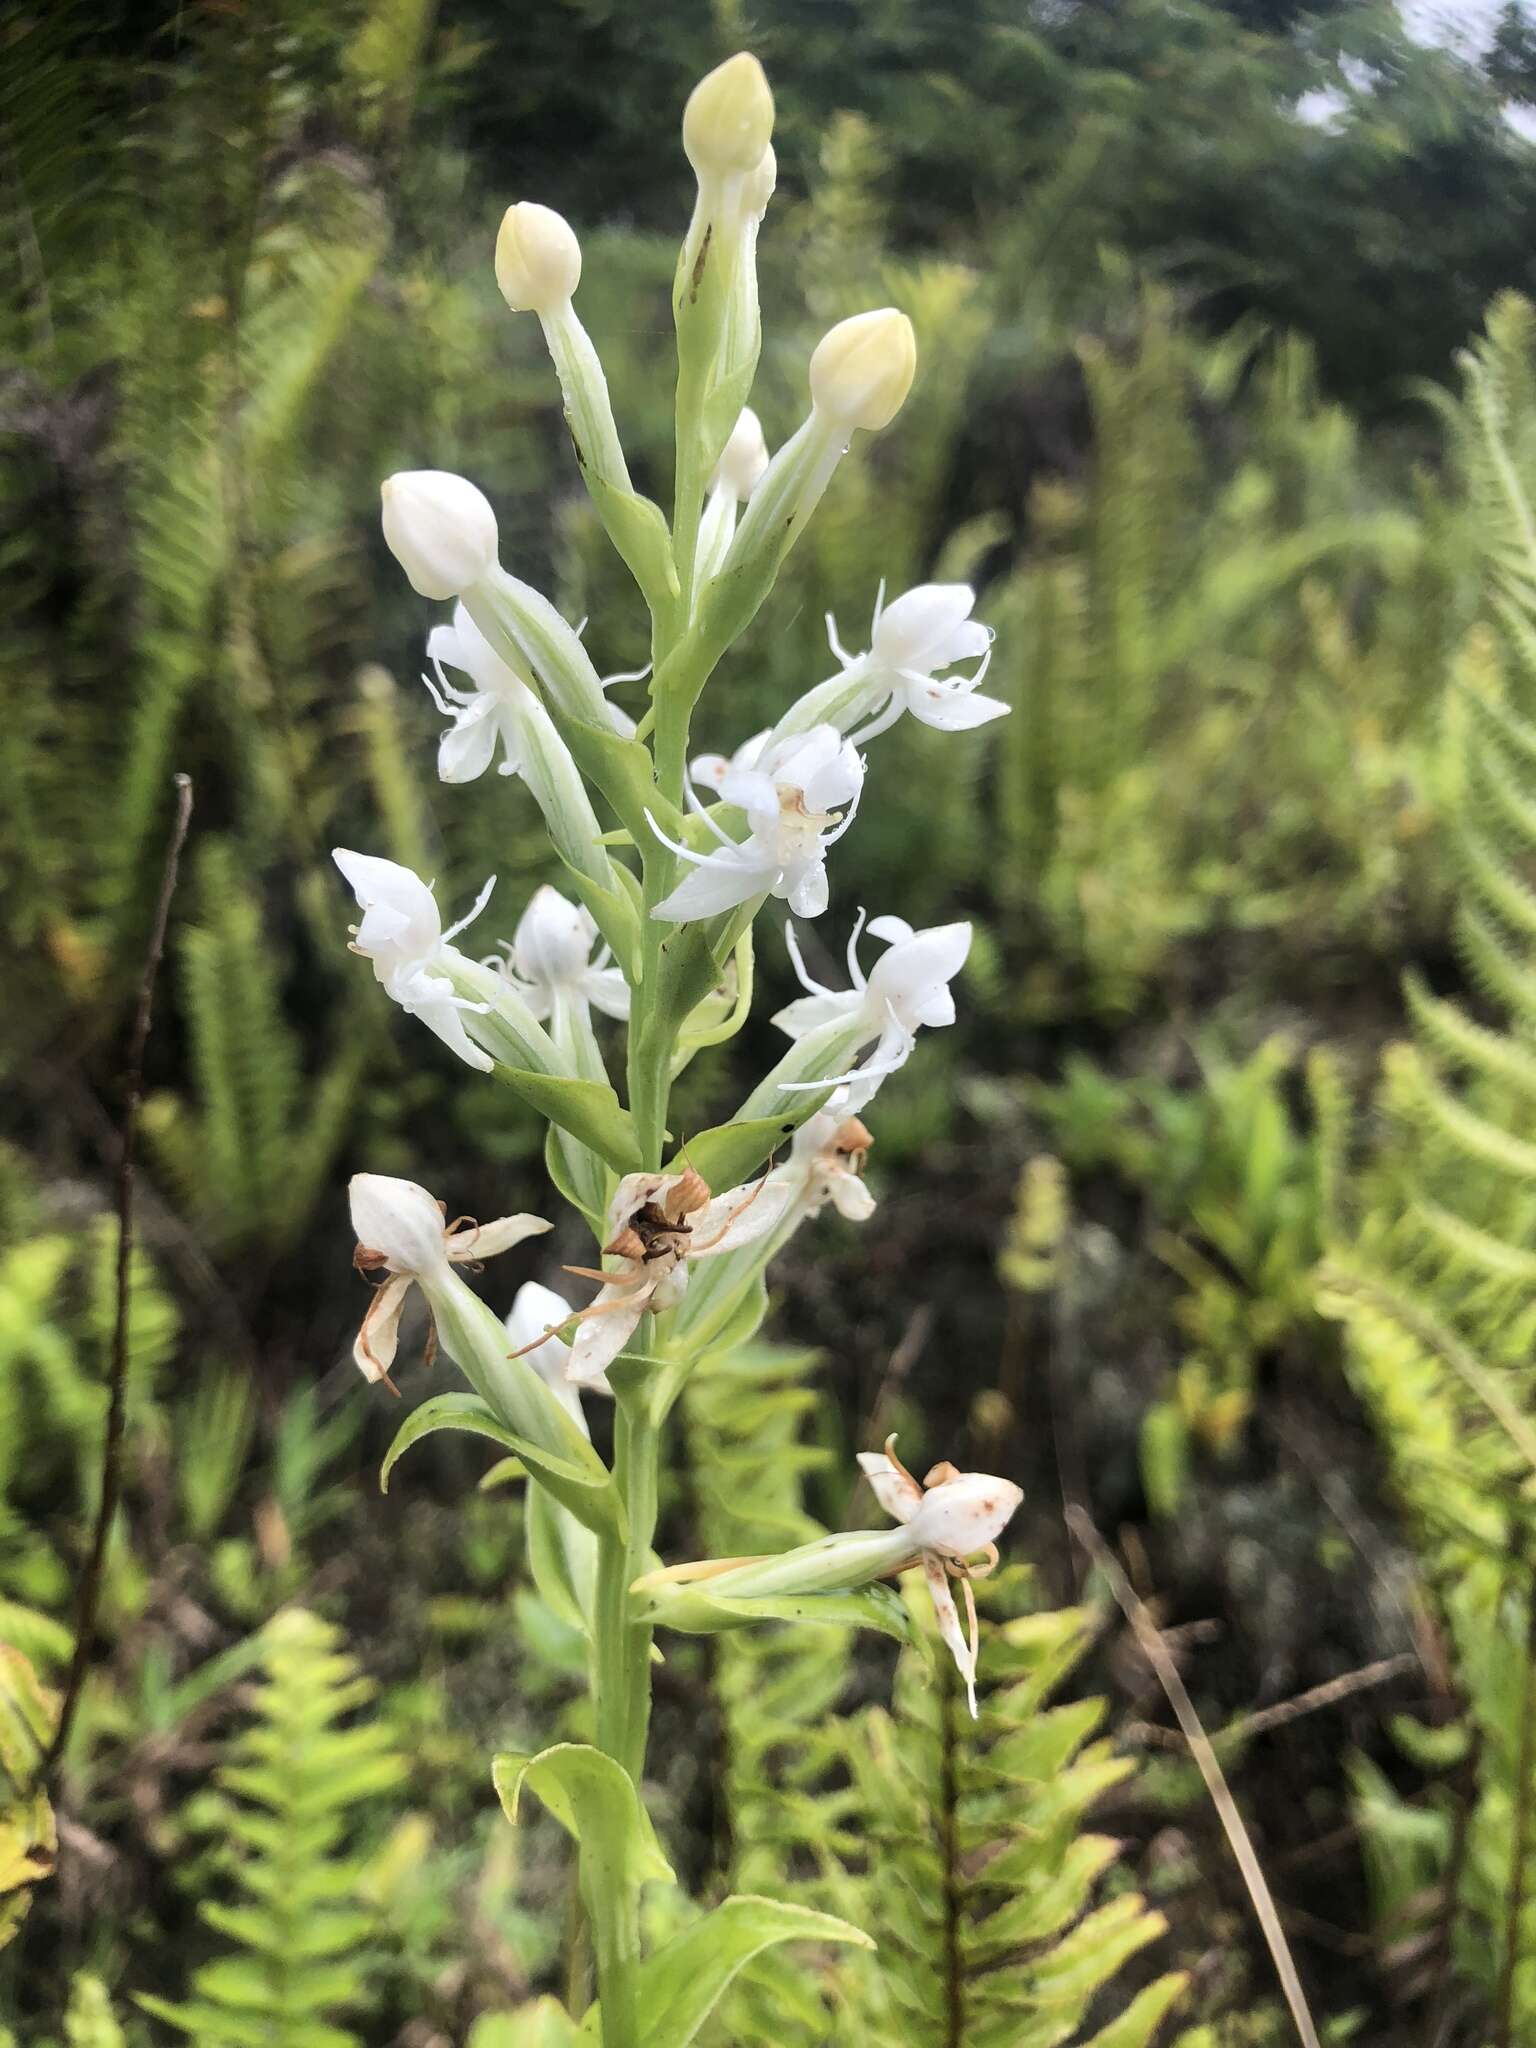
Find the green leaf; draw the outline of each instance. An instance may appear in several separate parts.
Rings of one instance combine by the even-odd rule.
[[[621,1174],[640,1171],[642,1162],[632,1120],[610,1085],[592,1080],[547,1075],[497,1062],[495,1076],[513,1088],[528,1105],[586,1145]]]
[[[404,1452],[424,1437],[442,1430],[456,1430],[485,1437],[519,1457],[531,1477],[540,1481],[589,1527],[604,1524],[604,1515],[592,1497],[609,1491],[609,1475],[594,1454],[591,1468],[569,1461],[509,1428],[479,1394],[453,1391],[427,1400],[405,1418],[379,1470],[381,1491],[387,1491],[391,1472]]]
[[[546,1995],[507,2014],[483,2016],[475,2022],[468,2037],[467,2048],[571,2048],[578,2038],[576,2023],[554,1997]]]
[[[653,844],[655,838],[646,814],[647,810],[671,837],[679,837],[684,826],[681,816],[656,787],[649,750],[639,741],[624,738],[610,727],[602,728],[576,718],[562,717],[556,707],[550,709],[573,758],[587,779],[599,787],[612,810],[640,848]]]
[[[690,1137],[664,1170],[670,1173],[680,1172],[690,1163],[714,1189],[719,1191],[740,1185],[775,1152],[789,1143],[797,1129],[826,1099],[809,1091],[781,1115],[716,1125]]]
[[[687,2048],[739,1970],[767,1948],[793,1940],[847,1944],[871,1950],[876,1946],[869,1936],[842,1919],[810,1908],[750,1895],[734,1895],[675,1937],[640,1967],[639,2001],[642,2048]]]
[[[674,1581],[647,1588],[646,1603],[637,1617],[684,1633],[701,1634],[718,1633],[768,1621],[798,1622],[872,1628],[906,1644],[919,1641],[908,1609],[894,1589],[878,1584],[823,1593],[784,1593],[735,1597],[712,1592],[708,1581],[691,1583]]]
[[[588,1902],[635,1895],[643,1882],[674,1882],[674,1873],[661,1850],[632,1780],[620,1763],[590,1745],[567,1743],[553,1746],[530,1758],[516,1753],[503,1753],[493,1758],[493,1782],[507,1819],[515,1824],[524,1787],[532,1791],[579,1845],[581,1893]]]

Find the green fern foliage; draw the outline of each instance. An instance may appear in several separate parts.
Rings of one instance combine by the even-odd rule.
[[[208,2048],[259,2048],[278,2041],[292,2048],[356,2048],[361,2038],[337,2024],[336,2015],[366,2009],[377,1953],[368,1946],[379,1931],[375,1914],[357,1901],[364,1894],[366,1863],[356,1848],[356,1823],[371,1802],[400,1783],[405,1769],[382,1722],[352,1718],[374,1693],[332,1627],[306,1611],[291,1608],[269,1622],[254,1719],[217,1776],[222,1795],[215,1814],[225,1838],[234,1902],[201,1904],[203,1920],[230,1946],[194,1973],[188,1998],[178,2004],[145,1994],[142,2006]]]
[[[1378,1896],[1388,1904],[1383,1936],[1396,1937],[1425,1890],[1392,1882],[1391,1871],[1433,1843],[1454,1959],[1485,2000],[1494,2039],[1524,2040],[1535,2026],[1536,1848],[1536,1634],[1531,1625],[1536,1568],[1536,1374],[1531,1365],[1536,1335],[1536,951],[1536,481],[1536,308],[1508,297],[1493,306],[1486,335],[1464,360],[1465,399],[1449,412],[1481,555],[1483,619],[1453,677],[1447,720],[1446,814],[1460,869],[1455,934],[1474,1004],[1441,997],[1415,977],[1405,987],[1415,1038],[1387,1051],[1380,1100],[1386,1139],[1353,1232],[1342,1223],[1323,1270],[1323,1305],[1344,1320],[1352,1375],[1375,1420],[1399,1494],[1412,1518],[1451,1646],[1470,1760],[1439,1803],[1455,1820],[1427,1838],[1383,1780],[1365,1784],[1359,1809],[1375,1845]],[[1433,1746],[1408,1726],[1403,1740],[1415,1758]]]
[[[1091,1617],[1081,1611],[1023,1612],[1027,1575],[1019,1571],[981,1590],[988,1615],[983,1661],[989,1683],[976,1725],[938,1647],[925,1590],[914,1579],[909,1606],[923,1646],[902,1652],[888,1706],[859,1706],[857,1646],[838,1629],[770,1625],[712,1638],[716,1696],[725,1734],[725,1797],[732,1819],[731,1886],[815,1907],[881,1932],[878,1955],[842,1950],[759,1974],[748,1968],[723,2006],[715,2048],[816,2048],[844,2040],[901,2041],[915,2048],[1052,2048],[1090,2040],[1105,2048],[1149,2048],[1183,1981],[1161,1976],[1124,2003],[1102,2035],[1091,2031],[1095,1995],[1162,1931],[1162,1921],[1133,1890],[1105,1891],[1119,1845],[1090,1826],[1092,1807],[1136,1768],[1102,1735],[1103,1701],[1050,1702],[1088,1645]],[[689,1427],[705,1540],[726,1555],[806,1540],[821,1532],[802,1504],[804,1489],[830,1462],[828,1451],[804,1439],[818,1404],[804,1381],[816,1356],[755,1343],[714,1359],[689,1386]]]

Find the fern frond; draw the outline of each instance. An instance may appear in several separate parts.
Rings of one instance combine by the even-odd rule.
[[[263,1681],[256,1698],[254,1722],[237,1741],[217,1780],[225,1796],[220,1807],[239,1896],[232,1904],[205,1900],[199,1909],[205,1922],[234,1948],[193,1972],[189,1999],[178,2004],[145,1993],[138,2003],[208,2048],[249,2048],[266,2041],[301,2041],[316,2048],[360,2048],[360,2038],[334,2022],[336,2013],[366,2006],[379,1929],[375,1911],[352,1902],[365,1895],[365,1862],[351,1846],[360,1810],[398,1785],[406,1770],[381,1722],[349,1719],[375,1691],[340,1644],[338,1631],[302,1609],[281,1612],[264,1630]]]

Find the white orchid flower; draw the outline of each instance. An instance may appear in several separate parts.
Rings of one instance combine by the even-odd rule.
[[[569,1266],[568,1273],[600,1283],[600,1293],[588,1306],[566,1319],[577,1326],[567,1358],[566,1376],[577,1387],[606,1389],[606,1369],[618,1358],[645,1313],[663,1313],[683,1300],[692,1260],[729,1253],[769,1233],[785,1212],[788,1193],[765,1178],[714,1197],[703,1178],[690,1168],[680,1174],[638,1173],[623,1177],[609,1205],[604,1255],[621,1261],[617,1271]],[[540,1334],[546,1340],[561,1326],[556,1322]]]
[[[586,1435],[590,1433],[578,1390],[568,1377],[570,1349],[557,1335],[551,1335],[571,1320],[575,1312],[563,1295],[537,1282],[525,1282],[518,1290],[504,1324],[516,1354],[526,1358]],[[604,1374],[591,1381],[591,1391],[612,1394]]]
[[[628,1017],[630,993],[621,971],[607,964],[611,955],[606,945],[592,958],[599,931],[589,912],[546,884],[536,890],[520,919],[507,958],[489,961],[510,981],[536,1020],[546,1022],[563,1004],[572,1001],[591,1006],[616,1020]]]
[[[438,773],[441,781],[452,784],[476,780],[492,763],[499,743],[504,755],[498,771],[503,775],[527,774],[529,743],[527,721],[542,708],[528,676],[492,648],[462,602],[455,607],[452,623],[432,628],[426,647],[435,677],[423,674],[423,681],[438,711],[451,721],[439,744]],[[608,705],[610,721],[621,736],[631,736],[634,723],[616,706]],[[474,687],[466,690],[450,683],[444,671],[449,668],[468,676]],[[602,687],[637,678],[621,674],[601,679]]]
[[[885,606],[883,583],[876,604],[869,650],[853,656],[842,647],[832,615],[826,621],[830,645],[841,665],[840,672],[809,691],[779,720],[774,730],[779,737],[829,720],[861,746],[896,723],[905,711],[941,731],[977,727],[1009,712],[1009,704],[977,693],[991,659],[992,631],[970,618],[975,593],[966,585],[921,585]],[[970,660],[977,664],[968,674],[948,674],[958,663]]]
[[[911,1054],[919,1027],[940,1028],[954,1023],[956,1012],[950,985],[968,957],[972,931],[968,921],[918,930],[897,916],[883,916],[868,922],[869,933],[889,946],[866,979],[856,950],[864,922],[861,910],[848,943],[847,962],[853,988],[840,992],[827,989],[808,975],[792,923],[786,926],[786,938],[797,975],[808,993],[774,1014],[773,1022],[795,1040],[831,1023],[857,1024],[863,1031],[863,1041],[876,1040],[874,1055],[854,1072],[813,1081],[783,1083],[784,1090],[794,1092],[845,1084],[866,1089],[903,1065]]]
[[[469,1039],[463,1021],[464,1011],[483,1011],[485,1006],[457,996],[440,960],[450,941],[476,919],[489,899],[496,878],[489,879],[468,914],[444,932],[432,886],[406,867],[383,858],[336,847],[331,857],[353,890],[364,916],[352,931],[351,950],[369,958],[385,992],[409,1014],[417,1016],[470,1067],[489,1073],[495,1062]]]
[[[828,902],[826,851],[852,826],[863,784],[864,766],[855,749],[829,724],[765,747],[752,766],[730,766],[716,783],[723,803],[744,811],[750,831],[744,841],[734,841],[718,826],[690,787],[691,807],[706,820],[720,844],[705,856],[666,837],[651,819],[658,838],[694,869],[652,912],[653,917],[680,924],[707,918],[769,894],[787,900],[797,916],[818,916]]]
[[[976,1679],[978,1624],[971,1582],[994,1569],[998,1560],[995,1540],[1022,1502],[1023,1492],[1015,1483],[989,1474],[961,1473],[947,1461],[934,1465],[920,1485],[894,1455],[895,1436],[888,1438],[884,1453],[860,1453],[857,1460],[884,1510],[905,1527],[924,1571],[942,1637],[963,1679],[972,1718],[977,1717]],[[969,1633],[963,1632],[948,1581],[958,1577],[964,1590]],[[971,1560],[984,1553],[988,1561],[979,1569]]]
[[[349,1188],[351,1215],[357,1243],[353,1262],[358,1271],[387,1275],[375,1292],[354,1344],[354,1359],[367,1380],[393,1386],[388,1374],[397,1352],[401,1317],[411,1286],[445,1276],[455,1264],[478,1263],[552,1227],[546,1220],[529,1214],[513,1214],[482,1226],[466,1216],[447,1222],[445,1206],[417,1184],[400,1178],[363,1173],[353,1176]],[[427,1363],[435,1352],[435,1331],[429,1327]]]
[[[863,1178],[864,1166],[874,1138],[854,1108],[855,1090],[846,1084],[835,1091],[825,1106],[800,1125],[792,1141],[789,1157],[770,1177],[789,1191],[789,1213],[795,1220],[818,1215],[829,1202],[846,1221],[863,1222],[873,1213],[876,1203]],[[860,1091],[866,1102],[874,1087]]]

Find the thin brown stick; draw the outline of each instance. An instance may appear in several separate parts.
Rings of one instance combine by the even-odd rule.
[[[1176,1666],[1146,1608],[1086,1512],[1075,1505],[1066,1510],[1067,1525],[1105,1577],[1144,1654],[1161,1683],[1224,1828],[1270,1952],[1302,2048],[1320,2048],[1319,2039],[1272,1894],[1233,1794]]]
[[[1234,1719],[1209,1737],[1213,1745],[1248,1737],[1299,1719],[1421,1667],[1417,1653],[1404,1652],[1339,1676],[1291,1698]],[[1184,1738],[1166,1729],[1141,1724],[1136,1727],[1136,1737],[1150,1746],[1185,1747]]]
[[[148,947],[141,977],[126,1070],[126,1096],[116,1170],[116,1210],[118,1230],[115,1309],[109,1373],[109,1404],[103,1457],[101,1490],[90,1553],[81,1579],[75,1617],[75,1642],[59,1716],[43,1769],[44,1778],[53,1779],[66,1749],[86,1679],[111,1529],[119,1503],[126,1410],[134,1209],[133,1159],[143,1091],[143,1064],[151,1023],[154,990],[163,953],[171,903],[191,815],[193,791],[190,777],[179,772],[174,778],[176,805]]]

